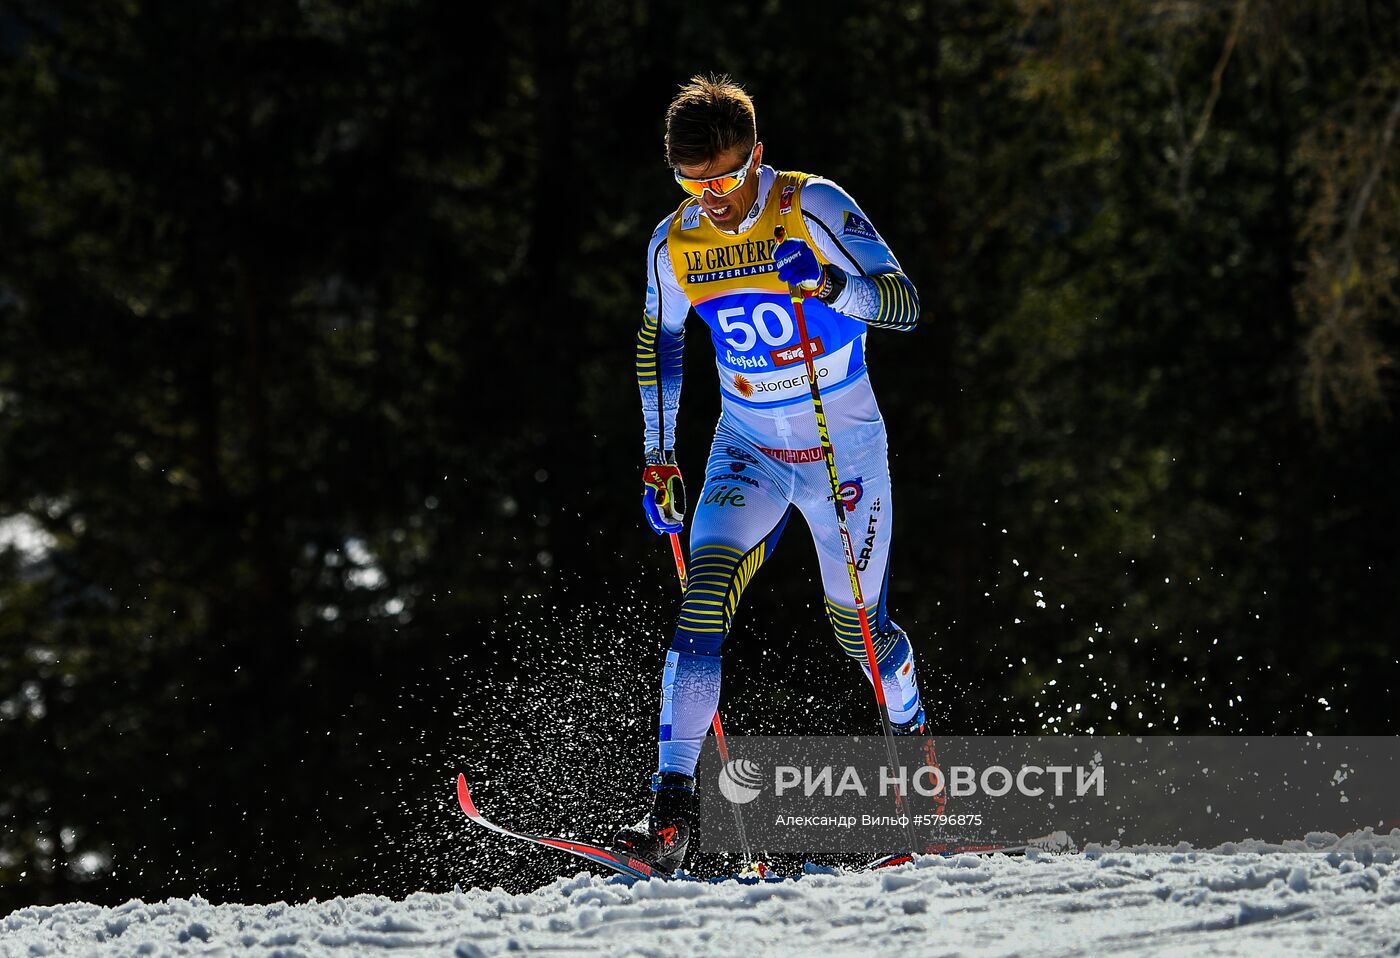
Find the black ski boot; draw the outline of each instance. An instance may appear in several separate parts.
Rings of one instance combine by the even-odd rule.
[[[615,848],[651,865],[659,871],[669,875],[683,864],[692,835],[696,811],[695,778],[680,773],[668,772],[653,776],[652,785],[654,792],[653,809],[635,825],[619,830],[614,839]]]

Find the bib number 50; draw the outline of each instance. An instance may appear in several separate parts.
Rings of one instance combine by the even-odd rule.
[[[741,307],[722,309],[716,313],[716,319],[722,331],[727,334],[726,341],[733,349],[742,352],[753,348],[759,339],[771,347],[785,346],[795,334],[793,320],[786,310],[774,303],[759,303],[753,309],[749,318],[744,317],[745,309]],[[776,320],[776,331],[770,323]]]

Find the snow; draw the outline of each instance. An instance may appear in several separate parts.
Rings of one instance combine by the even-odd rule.
[[[297,905],[212,904],[199,898],[105,907],[82,903],[24,908],[0,920],[0,956],[89,955],[244,955],[297,958],[331,955],[457,956],[464,958],[516,953],[688,956],[750,954],[830,958],[842,955],[1157,955],[1400,954],[1400,833],[1344,840],[1328,852],[1299,851],[1317,843],[1314,837],[1283,847],[1246,842],[1205,852],[1091,849],[1074,855],[924,857],[909,865],[873,873],[824,873],[768,883],[657,881],[632,884],[579,872],[519,896],[496,889],[413,894],[401,901],[370,895]]]

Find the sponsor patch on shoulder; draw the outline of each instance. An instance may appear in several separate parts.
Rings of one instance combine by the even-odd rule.
[[[872,225],[857,213],[845,210],[843,234],[879,241],[879,237]]]
[[[686,208],[682,214],[682,218],[681,229],[686,230],[696,228],[700,225],[701,217],[701,210],[698,204]]]
[[[780,198],[780,213],[785,214],[790,213],[792,208],[793,198],[796,191],[796,186],[788,185],[782,190]]]

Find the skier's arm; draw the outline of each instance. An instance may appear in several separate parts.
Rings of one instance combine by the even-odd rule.
[[[821,178],[812,178],[802,188],[802,210],[805,224],[817,247],[829,262],[821,297],[832,308],[874,327],[902,331],[914,329],[920,314],[918,294],[913,284],[901,269],[893,253],[849,195],[836,184]]]
[[[653,233],[648,253],[648,285],[644,316],[637,335],[636,354],[636,373],[641,395],[644,423],[644,451],[665,453],[674,450],[676,420],[682,384],[684,325],[690,305],[675,279],[666,242],[670,220],[668,216]]]

